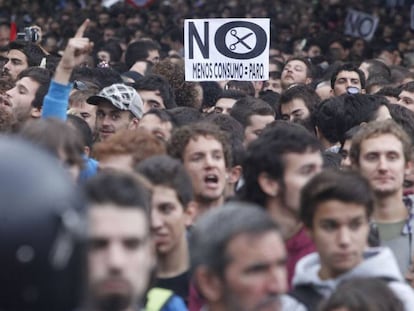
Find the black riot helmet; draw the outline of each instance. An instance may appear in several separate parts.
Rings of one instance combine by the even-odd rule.
[[[84,290],[86,265],[86,233],[83,201],[68,174],[53,157],[28,143],[15,138],[4,137],[0,139],[0,282],[0,311],[45,311],[60,311],[73,310],[80,305]]]

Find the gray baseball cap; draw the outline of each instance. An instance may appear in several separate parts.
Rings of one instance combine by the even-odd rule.
[[[108,102],[117,108],[121,110],[127,110],[131,112],[136,118],[140,119],[143,114],[143,103],[141,98],[135,89],[131,87],[121,83],[117,83],[104,88],[96,95],[92,96],[87,99],[87,103],[94,105],[98,105],[104,102]]]

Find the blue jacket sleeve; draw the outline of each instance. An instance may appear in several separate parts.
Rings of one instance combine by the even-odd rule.
[[[163,307],[161,311],[186,311],[188,310],[183,299],[180,297],[176,295],[173,295],[169,300],[165,306]]]
[[[72,89],[73,84],[71,82],[67,85],[60,84],[52,80],[50,84],[48,92],[45,97],[43,102],[42,113],[42,118],[54,117],[65,121],[67,118],[67,111],[69,99],[70,92]]]

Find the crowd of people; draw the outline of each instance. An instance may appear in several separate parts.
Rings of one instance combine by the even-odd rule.
[[[106,1],[21,1],[0,1],[0,208],[1,273],[0,310],[189,311],[211,310],[354,311],[414,311],[414,148],[414,31],[410,27],[410,1],[286,1],[147,1],[141,7],[138,1],[115,2],[110,8],[103,5]],[[271,21],[271,42],[269,52],[269,79],[265,81],[213,81],[191,82],[185,80],[183,19],[215,17],[269,17]],[[349,8],[378,16],[380,23],[371,42],[343,35],[345,18]]]

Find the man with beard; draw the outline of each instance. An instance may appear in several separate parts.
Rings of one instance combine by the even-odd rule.
[[[6,57],[7,59],[4,65],[2,75],[7,77],[14,81],[18,80],[18,75],[24,70],[30,67],[35,67],[40,65],[43,59],[45,59],[46,55],[39,46],[33,43],[24,41],[15,41],[10,43]]]
[[[102,89],[97,95],[92,96],[87,99],[87,103],[93,105],[97,105],[96,116],[96,133],[98,141],[104,141],[105,140],[120,130],[124,129],[135,130],[138,126],[139,121],[142,117],[143,113],[143,103],[141,98],[136,91],[136,90],[129,86],[120,83],[116,83]]]
[[[312,132],[314,131],[314,127],[311,120],[312,115],[320,101],[320,99],[313,89],[303,84],[299,84],[291,87],[282,93],[279,102],[279,114],[283,120],[294,122],[304,125],[308,129]]]
[[[390,247],[397,259],[401,272],[405,275],[411,262],[413,246],[412,231],[414,223],[412,215],[413,201],[408,197],[403,198],[403,188],[404,176],[409,173],[412,166],[412,146],[410,138],[402,128],[392,120],[371,122],[357,132],[353,138],[350,153],[352,166],[368,179],[374,191],[374,210],[372,218],[372,227],[378,232],[381,244]]]
[[[150,226],[150,208],[151,194],[148,183],[138,175],[134,175],[123,172],[102,172],[89,180],[85,186],[85,192],[89,206],[89,237],[90,241],[88,258],[89,274],[89,292],[87,309],[95,311],[120,311],[139,310],[145,302],[144,297],[155,269],[155,256],[151,241]],[[169,295],[168,306],[184,307],[182,300],[176,296]],[[149,302],[152,298],[158,301],[165,297],[153,293],[149,297]]]
[[[223,204],[224,200],[224,193],[227,177],[226,170],[231,167],[231,149],[226,134],[213,124],[205,123],[195,123],[190,125],[179,127],[173,134],[168,144],[167,149],[168,154],[173,157],[181,160],[191,180],[194,192],[194,199],[197,204],[197,215],[201,214],[213,207],[217,207]]]
[[[18,75],[15,86],[7,91],[2,96],[1,100],[3,105],[13,116],[20,125],[30,118],[40,118],[43,104],[43,100],[47,93],[51,78],[51,72],[47,69],[36,67],[32,67],[24,70]]]
[[[88,258],[89,274],[90,305],[88,309],[100,311],[110,311],[133,310],[141,302],[150,280],[152,271],[155,266],[154,254],[151,248],[150,228],[149,224],[150,192],[142,182],[131,175],[124,173],[107,172],[100,174],[89,180],[85,187],[85,191],[89,207],[89,224],[90,246]]]
[[[313,79],[313,70],[312,65],[306,58],[298,57],[294,57],[287,61],[287,62],[283,68],[281,75],[281,79],[282,89],[285,90],[291,86],[297,84],[310,84]]]
[[[337,68],[333,73],[331,77],[331,94],[334,96],[339,96],[343,94],[350,94],[365,93],[365,77],[363,72],[357,67],[350,63],[345,63]]]

